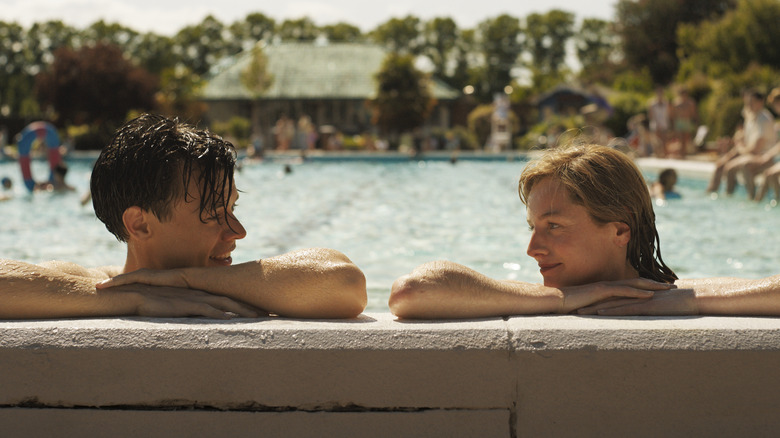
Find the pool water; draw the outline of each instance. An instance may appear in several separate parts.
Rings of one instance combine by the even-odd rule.
[[[530,235],[525,218],[525,210],[517,197],[517,180],[524,161],[460,161],[455,166],[446,161],[372,162],[310,162],[292,165],[292,173],[284,174],[281,163],[245,164],[235,179],[242,193],[235,213],[249,232],[232,255],[236,263],[272,256],[295,249],[317,246],[335,248],[350,257],[366,274],[369,296],[368,311],[386,311],[390,287],[394,279],[424,262],[440,259],[456,261],[495,278],[542,282],[535,262],[524,253]],[[677,186],[683,197],[656,208],[663,258],[683,278],[714,276],[737,276],[755,278],[780,273],[780,211],[766,203],[757,204],[745,201],[744,193],[738,192],[734,197],[712,200],[705,192],[706,181],[683,178]],[[10,176],[14,182],[14,199],[0,203],[0,257],[36,262],[55,259],[67,260],[88,266],[122,265],[126,251],[94,216],[91,205],[80,206],[79,198],[87,191],[92,159],[71,159],[68,182],[78,189],[69,194],[25,193],[17,163],[0,161],[0,176]],[[40,178],[49,174],[45,162],[33,162],[33,174]]]

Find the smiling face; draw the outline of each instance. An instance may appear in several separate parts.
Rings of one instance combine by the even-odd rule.
[[[231,252],[236,248],[236,240],[246,237],[246,230],[234,215],[238,193],[233,183],[232,193],[228,194],[227,212],[222,209],[217,211],[217,217],[207,217],[206,211],[201,216],[199,204],[199,195],[196,179],[190,179],[189,195],[186,200],[181,199],[173,206],[170,217],[163,221],[150,214],[148,220],[151,237],[146,240],[148,246],[144,253],[148,261],[146,268],[164,269],[191,267],[229,266],[232,262]]]
[[[551,177],[546,177],[534,185],[527,198],[527,219],[532,232],[527,254],[535,259],[539,265],[545,286],[560,287],[584,284],[600,281],[618,280],[637,277],[637,272],[631,267],[626,258],[626,250],[631,234],[628,225],[618,222],[612,222],[601,224],[594,221],[585,207],[574,202],[562,184]]]

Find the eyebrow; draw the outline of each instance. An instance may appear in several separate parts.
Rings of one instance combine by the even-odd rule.
[[[539,216],[539,219],[543,219],[555,216],[561,215],[561,212],[558,210],[549,210]],[[531,222],[530,218],[527,217],[527,222],[530,226],[532,222]]]

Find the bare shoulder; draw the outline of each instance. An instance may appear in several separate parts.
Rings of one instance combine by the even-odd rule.
[[[93,268],[87,268],[72,262],[58,261],[50,261],[39,264],[40,266],[69,275],[91,278],[98,280],[103,280],[117,275],[121,272],[121,268],[114,266],[108,266]]]

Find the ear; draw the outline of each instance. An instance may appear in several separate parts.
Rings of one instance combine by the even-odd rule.
[[[133,206],[126,209],[123,214],[122,219],[130,239],[137,240],[145,240],[152,236],[152,228],[149,222],[149,217],[150,213],[137,206]]]
[[[620,222],[614,222],[612,223],[615,228],[616,233],[615,236],[615,241],[618,246],[622,247],[627,246],[631,238],[631,230],[627,223]]]

